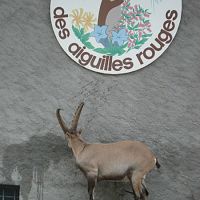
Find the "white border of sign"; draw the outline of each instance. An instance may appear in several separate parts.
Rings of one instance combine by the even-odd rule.
[[[137,15],[136,18],[132,18],[136,26],[130,27],[130,23],[124,20],[123,22],[125,26],[113,26],[109,33],[108,32],[109,27],[107,24],[99,26],[100,10],[103,0],[91,0],[85,1],[75,0],[71,1],[67,0],[51,0],[50,12],[52,25],[54,33],[60,45],[70,58],[80,65],[90,70],[101,73],[108,74],[123,74],[132,72],[138,70],[147,66],[160,57],[170,45],[174,38],[178,30],[181,19],[182,11],[182,0],[124,0],[124,2],[129,3],[128,8],[133,9]],[[120,6],[122,14],[125,4],[121,4]],[[81,15],[86,17],[81,22]],[[112,45],[112,50],[108,45],[108,41],[110,41],[109,45]],[[94,24],[89,24],[89,22],[94,22]],[[102,35],[98,36],[101,31]],[[141,14],[142,16],[138,18]],[[105,34],[107,34],[107,39]]]

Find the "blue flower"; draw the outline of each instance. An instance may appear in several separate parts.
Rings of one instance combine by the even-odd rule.
[[[99,43],[101,39],[106,39],[108,37],[106,32],[108,27],[108,26],[105,25],[101,26],[95,25],[94,31],[90,34],[91,37],[95,37],[96,41]]]
[[[112,31],[112,41],[113,45],[115,42],[120,46],[121,46],[125,43],[124,42],[128,40],[128,34],[127,34],[125,29],[122,29],[118,32]]]

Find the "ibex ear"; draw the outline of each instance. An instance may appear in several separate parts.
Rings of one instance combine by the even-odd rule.
[[[71,136],[70,135],[70,133],[66,132],[65,135],[67,137]]]
[[[83,129],[80,129],[79,128],[78,132],[81,136],[82,130]]]
[[[70,133],[66,133],[66,134],[69,138],[70,134]]]

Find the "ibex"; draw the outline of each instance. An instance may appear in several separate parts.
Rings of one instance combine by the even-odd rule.
[[[98,23],[99,26],[105,25],[106,23],[106,19],[108,15],[109,12],[114,8],[121,5],[122,4],[124,0],[102,0],[99,12]]]
[[[63,131],[68,142],[68,146],[72,149],[77,165],[83,173],[87,179],[88,183],[88,191],[90,200],[94,200],[94,189],[97,182],[103,180],[121,180],[127,177],[131,184],[134,196],[136,200],[145,200],[148,195],[148,192],[144,180],[147,173],[151,171],[156,165],[158,169],[161,166],[156,158],[146,145],[138,141],[132,141],[130,140],[113,143],[104,144],[102,143],[88,143],[82,139],[81,134],[81,130],[78,130],[77,127],[79,119],[84,103],[80,103],[74,115],[70,128],[68,128],[60,114],[61,109],[57,109],[56,113],[58,121]]]

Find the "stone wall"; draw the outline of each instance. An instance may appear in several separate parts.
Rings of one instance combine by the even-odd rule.
[[[91,142],[110,142],[125,139],[134,139],[143,141],[150,146],[159,159],[162,167],[159,171],[154,171],[146,178],[150,194],[149,200],[198,200],[200,195],[200,86],[200,1],[194,0],[189,1],[183,0],[183,17],[178,34],[171,46],[160,59],[144,69],[127,75],[112,76],[97,74],[80,67],[67,57],[60,47],[52,31],[49,14],[50,1],[32,0],[16,0],[12,1],[0,0],[0,7],[0,141],[0,183],[21,184],[21,199],[26,200],[65,200],[88,199],[86,181],[81,173],[75,166],[73,157],[64,140],[63,134],[57,122],[55,115],[56,108],[61,107],[65,109],[66,120],[70,121],[74,109],[80,101],[84,100],[86,104],[81,116],[80,127],[84,128],[83,134],[84,138]],[[130,190],[129,185],[125,183],[102,182],[98,184],[96,191],[96,200],[122,200],[133,199],[132,195],[125,193],[124,189]]]

